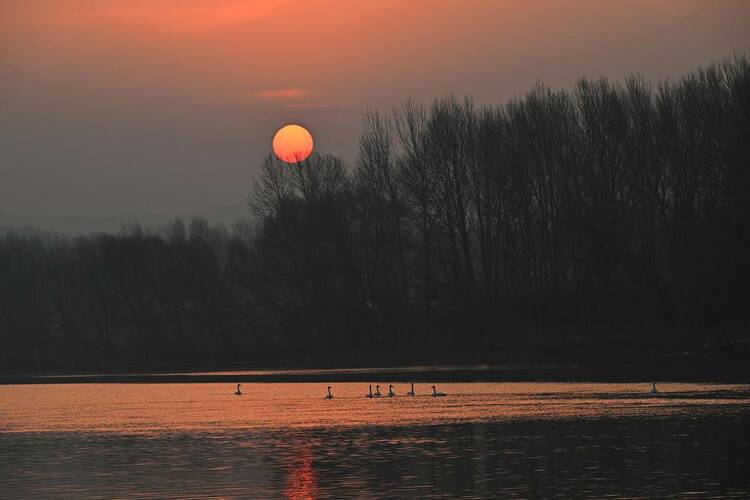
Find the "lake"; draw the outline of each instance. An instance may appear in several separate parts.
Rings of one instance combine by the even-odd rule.
[[[395,383],[396,398],[366,399],[369,383],[243,383],[243,396],[233,396],[234,386],[226,383],[60,384],[0,385],[0,498],[135,498],[431,498],[656,496],[748,498],[750,488],[750,385],[659,383],[659,394],[649,395],[650,384],[566,383],[438,383],[446,397],[429,397],[431,383],[416,383],[417,397],[405,397],[409,384]],[[324,399],[327,385],[332,385],[333,400]],[[380,383],[383,394],[388,392],[388,382]]]

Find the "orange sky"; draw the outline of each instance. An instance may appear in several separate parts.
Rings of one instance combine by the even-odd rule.
[[[354,157],[361,113],[366,107],[387,110],[411,96],[424,101],[443,93],[471,94],[480,102],[500,102],[524,92],[539,79],[554,87],[572,85],[579,76],[607,76],[617,79],[636,71],[651,79],[678,75],[696,65],[741,51],[750,52],[750,1],[706,0],[604,2],[597,0],[550,1],[386,0],[371,2],[352,0],[307,1],[259,0],[7,0],[0,4],[0,106],[0,212],[116,213],[130,211],[182,212],[242,203],[276,128],[297,121],[312,130],[317,150]],[[36,201],[28,193],[40,193]]]

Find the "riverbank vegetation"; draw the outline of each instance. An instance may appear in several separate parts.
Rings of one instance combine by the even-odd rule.
[[[538,85],[524,96],[501,105],[477,105],[467,98],[441,97],[426,106],[410,100],[390,114],[368,113],[364,116],[358,157],[351,166],[334,156],[317,154],[294,166],[268,156],[248,196],[252,220],[229,229],[176,220],[158,233],[131,226],[119,233],[49,240],[11,235],[0,240],[0,371],[99,370],[204,364],[364,365],[518,361],[538,363],[644,359],[655,356],[746,355],[750,312],[744,299],[750,273],[750,63],[739,56],[668,82],[581,80],[573,89],[555,90]]]

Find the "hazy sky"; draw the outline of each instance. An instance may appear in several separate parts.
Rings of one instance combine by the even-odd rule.
[[[623,1],[585,0],[572,1],[358,0],[304,1],[257,0],[0,0],[0,212],[105,216],[126,212],[184,213],[243,203],[261,159],[270,151],[273,132],[284,123],[300,122],[313,132],[318,150],[354,159],[362,110],[369,108],[388,110],[411,96],[423,101],[444,93],[470,94],[479,102],[501,102],[527,91],[538,79],[553,87],[571,86],[579,76],[620,78],[637,71],[649,79],[677,76],[691,68],[742,51],[750,55],[750,0]]]

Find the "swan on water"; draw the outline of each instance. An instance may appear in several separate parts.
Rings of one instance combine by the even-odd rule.
[[[395,397],[396,395],[393,391],[393,386],[391,385],[389,385],[389,391],[387,395],[389,397]]]
[[[234,395],[242,395],[241,390],[240,391],[241,384],[237,384],[237,387],[235,393],[234,391]]]
[[[650,394],[657,394],[658,392],[655,382],[652,382],[652,388],[650,392],[652,393]]]
[[[432,390],[433,388],[433,393],[430,395],[433,397],[441,397],[446,396],[446,394],[441,392],[439,392],[437,391],[435,386],[431,386]]]
[[[407,396],[415,396],[414,385],[414,383],[411,383],[411,389],[408,393],[407,391]]]
[[[366,398],[373,398],[374,396],[372,390],[372,385],[369,385],[369,392],[366,396]]]
[[[329,386],[327,387],[328,393],[325,397],[325,399],[333,399],[333,396],[331,392],[332,388],[333,387]]]
[[[382,397],[382,395],[380,391],[380,386],[378,385],[376,385],[376,391],[373,396],[376,398],[378,398]]]

